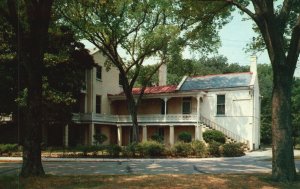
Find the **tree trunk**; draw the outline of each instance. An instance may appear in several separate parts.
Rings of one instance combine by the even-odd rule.
[[[292,135],[291,109],[291,99],[292,77],[288,72],[286,67],[280,66],[276,67],[273,63],[273,68],[274,76],[273,83],[274,85],[272,97],[272,151],[273,155],[272,160],[272,176],[274,180],[279,181],[291,181],[295,180],[296,173],[295,168],[293,148]]]
[[[128,105],[128,109],[130,113],[132,121],[132,138],[130,142],[138,143],[139,141],[139,128],[137,118],[137,110],[136,105],[134,99],[135,98],[129,98],[128,101],[129,99]]]
[[[43,118],[42,97],[42,80],[43,60],[43,56],[37,48],[33,48],[29,54],[35,58],[29,59],[26,62],[28,67],[27,71],[28,77],[28,85],[27,108],[25,114],[25,126],[24,130],[25,134],[23,142],[23,163],[22,167],[21,176],[25,177],[32,176],[41,176],[45,175],[42,165],[41,160],[41,150],[42,134],[41,130],[43,124],[42,122]]]
[[[41,160],[41,150],[42,132],[41,132],[43,116],[42,97],[42,79],[44,52],[47,46],[48,40],[48,31],[51,14],[51,11],[53,0],[37,1],[31,0],[25,2],[28,29],[19,41],[22,43],[18,45],[19,55],[24,63],[27,73],[28,81],[27,111],[25,114],[25,121],[24,125],[25,134],[23,142],[23,163],[21,172],[21,176],[25,177],[32,176],[41,176],[45,175]]]

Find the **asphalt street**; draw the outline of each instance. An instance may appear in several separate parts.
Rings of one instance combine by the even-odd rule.
[[[106,175],[119,174],[209,174],[232,173],[266,173],[271,172],[271,155],[270,151],[256,152],[252,152],[243,157],[225,158],[191,158],[169,159],[125,159],[79,158],[43,158],[43,166],[46,174],[59,175],[81,175],[102,174]],[[5,175],[18,174],[21,168],[21,158],[6,158],[0,157],[0,175]],[[295,160],[297,172],[300,170],[300,160]],[[296,155],[300,154],[300,152],[296,152]]]

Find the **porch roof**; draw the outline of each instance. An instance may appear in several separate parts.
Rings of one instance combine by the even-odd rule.
[[[165,86],[161,86],[147,87],[144,92],[144,94],[151,94],[168,93],[172,93],[176,91],[177,86],[175,85],[167,85]],[[141,88],[133,88],[132,93],[135,95],[140,94],[141,90]]]
[[[214,89],[225,88],[229,88],[242,87],[249,86],[251,81],[252,76],[252,72],[246,72],[244,73],[231,73],[227,74],[211,75],[192,77],[186,77],[184,81],[182,82],[181,86],[178,87],[180,91],[186,91],[201,90]]]

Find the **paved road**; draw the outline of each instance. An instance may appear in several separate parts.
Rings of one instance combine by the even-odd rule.
[[[46,173],[56,175],[72,175],[95,174],[208,174],[231,173],[262,173],[271,172],[271,160],[270,151],[266,151],[264,152],[253,152],[246,155],[247,156],[232,158],[215,158],[193,159],[100,159],[57,159],[49,159],[43,158],[43,165]],[[21,165],[21,162],[3,162],[4,158],[0,159],[0,175],[15,174],[19,173]],[[300,169],[300,161],[296,160],[297,173]],[[19,161],[20,159],[14,159]]]

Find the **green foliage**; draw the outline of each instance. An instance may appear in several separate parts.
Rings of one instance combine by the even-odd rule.
[[[208,151],[211,156],[218,157],[221,155],[220,151],[220,147],[222,144],[218,142],[214,141],[211,141],[209,144]]]
[[[295,78],[297,79],[294,79],[292,93],[292,120],[293,132],[294,144],[300,144],[299,142],[300,134],[300,98],[300,80],[299,78]],[[298,141],[297,139],[298,137]]]
[[[100,145],[108,139],[106,135],[104,134],[97,134],[99,133],[96,134],[93,136],[95,141],[94,140],[95,145]]]
[[[179,141],[182,141],[188,143],[192,141],[192,135],[190,133],[186,132],[183,132],[179,133],[178,137]]]
[[[244,150],[244,144],[240,143],[227,143],[221,146],[223,147],[220,148],[220,152],[223,156],[228,157],[237,157],[245,155]]]
[[[160,133],[154,133],[151,137],[152,140],[162,143],[164,141],[164,137],[161,135],[158,134]]]
[[[203,140],[204,138],[205,142],[210,143],[214,141],[220,143],[224,144],[226,140],[225,136],[221,131],[213,130],[208,130],[204,132],[203,135]]]
[[[85,69],[90,69],[94,65],[94,61],[82,44],[76,41],[74,33],[73,34],[69,28],[52,23],[51,22],[49,30],[49,41],[52,41],[46,47],[43,65],[41,68],[40,73],[42,73],[42,101],[43,111],[42,115],[44,115],[43,120],[45,124],[57,123],[66,124],[70,122],[72,116],[71,114],[75,109],[76,113],[79,106],[76,104],[81,90],[85,84]],[[13,41],[11,41],[9,31],[3,30],[0,26],[0,40],[4,45],[0,46],[0,54],[5,56],[0,56],[0,99],[6,99],[0,107],[0,112],[16,115],[19,110],[20,116],[27,112],[28,100],[28,93],[27,70],[22,62],[16,58],[16,50]],[[6,59],[9,54],[10,59]],[[4,36],[8,36],[10,37],[2,38]]]
[[[13,152],[19,151],[18,150],[18,144],[0,144],[0,155],[5,154],[3,153],[8,153],[9,155]]]
[[[175,155],[175,156],[179,156],[186,157],[192,154],[193,151],[191,143],[188,143],[180,141],[181,142],[176,142],[172,148],[172,150]]]
[[[264,144],[271,144],[272,138],[272,128],[271,130],[272,124],[271,125],[272,120],[272,110],[271,106],[272,102],[272,94],[271,92],[273,87],[273,83],[272,79],[273,79],[272,69],[271,65],[267,64],[258,64],[258,76],[260,89],[261,97],[262,95],[261,102],[261,131],[260,129],[261,135],[261,142]]]
[[[119,157],[120,153],[122,150],[122,149],[119,145],[115,144],[109,144],[111,145],[107,145],[106,148],[107,151],[110,156],[115,157]]]
[[[155,141],[148,141],[140,143],[137,145],[138,151],[139,151],[141,156],[151,156],[149,157],[157,156],[161,156],[164,152],[164,145],[159,142]]]
[[[196,141],[192,141],[191,146],[193,151],[193,155],[198,156],[196,157],[200,157],[202,158],[207,156],[207,148],[205,143],[201,141],[195,140]]]
[[[83,155],[86,156],[89,154],[87,153],[93,153],[93,155],[97,155],[98,151],[104,150],[101,148],[103,147],[97,146],[92,145],[94,146],[79,145],[78,145],[72,150],[74,151],[78,151],[82,152]]]
[[[134,142],[132,143],[131,143],[124,147],[122,151],[123,156],[130,157],[134,157],[136,156],[138,151],[140,150],[138,144]]]

